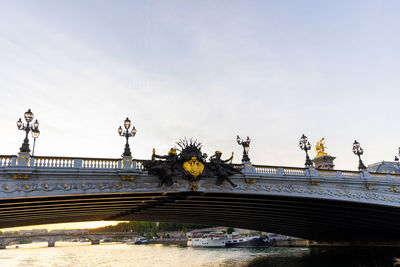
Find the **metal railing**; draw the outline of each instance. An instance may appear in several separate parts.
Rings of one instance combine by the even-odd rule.
[[[82,162],[82,168],[99,168],[114,169],[118,168],[118,165],[119,159],[83,159]]]
[[[394,174],[367,172],[358,171],[336,170],[324,170],[312,168],[285,167],[279,166],[255,165],[249,165],[245,167],[243,164],[231,164],[235,168],[240,168],[243,172],[254,173],[264,176],[311,177],[315,177],[357,179],[365,178],[376,179],[385,179],[400,180],[400,174]],[[138,159],[133,159],[128,165],[123,163],[121,158],[102,158],[62,157],[40,156],[30,157],[29,167],[48,168],[73,168],[96,169],[127,169],[144,170],[143,163],[146,160]],[[0,167],[14,167],[18,166],[17,155],[0,155]],[[250,166],[252,167],[250,169],[246,168]]]
[[[305,169],[303,168],[283,168],[284,173],[285,175],[296,176],[305,176],[306,174]]]
[[[274,175],[278,174],[278,169],[277,167],[267,166],[257,165],[253,165],[254,168],[256,173],[267,174]]]
[[[33,164],[34,167],[43,167],[58,168],[56,167],[63,168],[70,168],[74,167],[74,159],[72,158],[51,157],[34,157]]]
[[[143,163],[144,160],[135,160],[136,164],[136,169],[139,170],[144,170]]]
[[[9,156],[5,155],[4,156],[0,156],[0,167],[2,167],[11,166],[12,162],[12,160],[13,156]]]
[[[347,178],[359,178],[361,177],[361,173],[356,171],[341,171],[341,173],[342,177]]]

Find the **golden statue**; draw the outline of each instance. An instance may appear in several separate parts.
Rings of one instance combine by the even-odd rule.
[[[185,162],[183,165],[184,170],[190,174],[196,179],[199,175],[203,173],[204,169],[204,165],[201,162],[200,163],[194,155],[191,159],[191,160]]]
[[[175,154],[176,155],[177,154],[177,150],[175,148],[171,148],[169,152],[168,151],[168,155]]]
[[[325,150],[327,147],[326,147],[324,142],[323,142],[325,138],[323,138],[318,142],[317,143],[315,147],[317,153],[316,157],[325,156],[329,155],[326,152],[325,154]]]

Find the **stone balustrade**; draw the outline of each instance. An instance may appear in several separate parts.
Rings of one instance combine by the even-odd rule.
[[[308,168],[288,167],[261,165],[252,165],[246,162],[247,168],[242,164],[232,164],[236,168],[242,168],[242,172],[252,174],[265,176],[306,177],[319,177],[345,179],[362,179],[385,180],[400,180],[400,174],[375,173],[366,171],[329,170],[320,170],[313,167]],[[46,168],[66,168],[89,169],[118,169],[122,168],[127,169],[143,170],[143,160],[139,159],[113,158],[85,158],[63,157],[39,156],[29,157],[29,164],[25,167]],[[17,160],[18,156],[14,155],[0,155],[0,167],[20,167]],[[123,163],[125,162],[133,163],[128,165]]]

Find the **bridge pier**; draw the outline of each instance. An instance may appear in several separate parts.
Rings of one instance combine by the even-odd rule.
[[[100,240],[91,240],[91,245],[99,245],[100,244]]]
[[[48,241],[48,247],[55,247],[55,241]]]
[[[6,244],[0,244],[0,249],[6,249]]]

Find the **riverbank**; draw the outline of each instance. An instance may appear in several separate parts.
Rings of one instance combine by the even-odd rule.
[[[395,248],[400,247],[400,243],[392,242],[331,242],[319,242],[296,238],[280,239],[276,239],[272,238],[269,242],[269,247],[283,248],[288,247],[298,248],[319,247],[380,247],[391,247]],[[186,246],[187,242],[187,238],[161,238],[159,239],[150,239],[148,244],[180,245]]]

